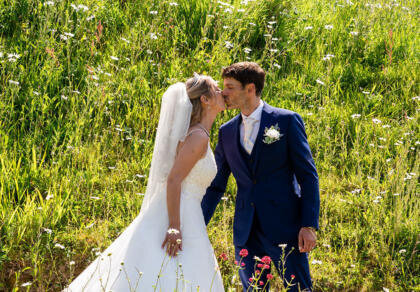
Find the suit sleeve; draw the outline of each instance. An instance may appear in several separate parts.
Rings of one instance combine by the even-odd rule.
[[[312,227],[319,228],[319,211],[320,207],[319,186],[319,181],[317,171],[315,165],[307,139],[303,120],[296,112],[290,119],[288,133],[289,136],[288,141],[289,156],[291,160],[291,164],[297,180],[301,189],[302,210],[301,208],[302,220],[302,227]]]
[[[203,198],[201,204],[202,209],[206,225],[207,225],[211,218],[221,198],[225,192],[227,184],[231,171],[227,161],[225,155],[223,148],[223,144],[221,131],[219,128],[219,139],[215,151],[215,158],[217,166],[217,172],[216,176],[209,187],[207,189],[206,193]]]

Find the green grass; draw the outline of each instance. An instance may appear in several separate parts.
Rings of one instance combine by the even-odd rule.
[[[75,10],[67,0],[55,1],[51,6],[36,0],[16,0],[0,2],[0,290],[59,291],[95,258],[93,248],[105,249],[139,213],[148,175],[159,113],[161,96],[168,86],[177,81],[184,81],[195,72],[209,74],[219,81],[221,68],[235,62],[249,59],[257,62],[268,72],[262,99],[272,105],[297,111],[304,117],[309,141],[320,177],[321,205],[319,245],[310,255],[310,261],[319,260],[323,263],[310,265],[316,291],[380,291],[384,287],[394,291],[420,290],[419,269],[419,143],[419,50],[418,1],[375,2],[310,0],[233,2],[228,6],[209,0],[177,0],[178,6],[171,6],[169,1],[92,0],[73,3],[86,5],[89,10]],[[230,258],[220,263],[226,289],[237,287],[233,262],[232,224],[236,187],[232,178],[228,184],[227,199],[220,204],[208,229],[217,256],[224,251]],[[212,132],[212,147],[217,143],[217,127],[238,112],[226,112],[217,120]],[[277,276],[274,291],[282,287]],[[335,55],[329,60],[322,60],[328,54]],[[28,281],[32,286],[21,287]],[[8,54],[19,54],[18,59]]]

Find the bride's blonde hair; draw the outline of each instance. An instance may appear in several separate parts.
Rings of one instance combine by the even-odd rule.
[[[186,81],[186,87],[187,93],[193,106],[191,116],[190,123],[190,127],[200,122],[203,110],[200,98],[203,95],[207,97],[211,98],[213,94],[212,93],[213,86],[215,82],[210,76],[200,75],[194,72],[194,77],[190,78]]]

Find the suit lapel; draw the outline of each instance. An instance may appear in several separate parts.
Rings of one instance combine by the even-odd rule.
[[[266,127],[270,127],[272,122],[271,116],[270,114],[271,112],[268,105],[264,102],[264,106],[262,110],[260,125],[256,140],[255,141],[253,149],[253,151],[252,152],[256,151],[253,153],[254,157],[253,164],[252,169],[253,167],[253,172],[255,175],[258,164],[260,156],[263,139],[264,132]]]

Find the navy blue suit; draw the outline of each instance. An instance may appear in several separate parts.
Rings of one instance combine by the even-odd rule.
[[[233,231],[233,235],[237,258],[240,249],[247,248],[250,254],[246,259],[245,269],[240,272],[241,280],[246,291],[248,279],[254,270],[252,255],[260,256],[269,255],[278,269],[282,250],[277,245],[287,243],[286,252],[294,248],[290,256],[286,258],[286,271],[285,280],[289,281],[293,274],[295,278],[293,283],[299,283],[300,289],[311,288],[311,282],[307,254],[298,252],[298,234],[301,227],[314,227],[318,229],[319,211],[319,186],[317,173],[307,139],[303,121],[297,113],[288,110],[276,108],[264,103],[261,118],[259,131],[251,155],[242,148],[239,129],[243,117],[238,115],[220,127],[219,132],[219,139],[215,151],[218,173],[206,193],[201,203],[206,224],[210,221],[218,203],[225,192],[228,179],[231,173],[235,177],[238,189],[236,197],[236,202]],[[269,144],[263,142],[265,128],[269,128],[277,124],[283,136],[279,140]]]

